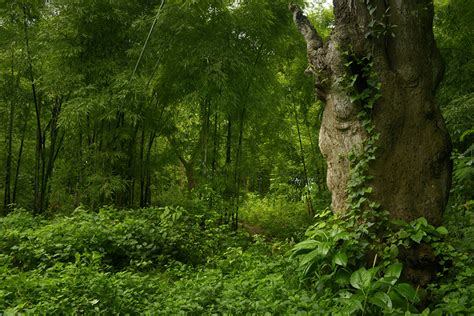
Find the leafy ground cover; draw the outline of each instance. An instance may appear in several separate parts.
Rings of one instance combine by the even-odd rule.
[[[218,226],[210,219],[202,224],[201,219],[180,208],[145,209],[130,211],[105,208],[92,213],[79,209],[69,216],[50,219],[36,218],[24,211],[15,212],[0,220],[1,239],[0,272],[0,309],[6,313],[38,313],[42,314],[75,313],[154,313],[172,314],[181,313],[229,313],[297,311],[311,310],[315,302],[310,292],[299,289],[297,278],[292,273],[293,262],[284,254],[288,249],[288,243],[267,244],[260,238],[251,238],[244,233],[231,233],[226,226]]]
[[[289,314],[418,314],[450,314],[469,313],[473,311],[472,260],[468,255],[470,249],[460,236],[473,236],[467,226],[456,231],[458,243],[451,246],[463,251],[445,250],[457,254],[451,257],[451,269],[431,287],[430,307],[419,308],[421,294],[398,281],[403,267],[397,263],[371,267],[357,266],[357,251],[348,252],[346,256],[337,253],[339,248],[337,241],[326,253],[332,263],[337,265],[348,277],[348,282],[341,282],[341,274],[318,275],[308,274],[307,264],[312,264],[313,271],[324,271],[324,256],[314,257],[314,248],[307,247],[310,239],[317,240],[316,230],[323,234],[325,229],[322,223],[311,226],[306,235],[309,239],[296,245],[291,239],[273,238],[271,242],[259,235],[251,237],[243,231],[233,232],[226,226],[219,225],[217,217],[202,217],[180,207],[166,207],[134,210],[119,210],[104,207],[96,213],[79,208],[70,215],[51,218],[36,217],[25,211],[16,211],[0,220],[0,310],[4,313],[51,314]],[[342,232],[345,224],[327,218],[331,230]],[[402,305],[392,300],[391,291],[401,296]],[[313,250],[313,256],[295,256],[295,253],[307,253],[301,250]],[[411,237],[418,233],[423,225],[419,224],[418,231],[410,231]]]

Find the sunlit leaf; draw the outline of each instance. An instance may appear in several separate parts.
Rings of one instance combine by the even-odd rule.
[[[350,280],[351,285],[355,288],[364,290],[368,288],[370,286],[372,277],[371,273],[364,268],[360,268],[360,269],[352,273]]]
[[[345,267],[347,266],[348,259],[347,255],[343,252],[337,252],[333,257],[332,261],[333,265],[339,265]]]

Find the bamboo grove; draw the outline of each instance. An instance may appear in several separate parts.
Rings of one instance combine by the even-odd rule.
[[[318,113],[322,106],[313,100],[311,79],[301,76],[305,66],[304,44],[292,26],[285,1],[250,1],[239,4],[227,1],[96,1],[12,1],[2,7],[1,30],[1,136],[5,142],[5,151],[1,158],[3,214],[21,206],[39,213],[75,208],[81,204],[94,208],[104,205],[135,207],[162,203],[175,192],[211,190],[229,202],[225,214],[235,220],[241,192],[254,191],[263,195],[281,185],[303,188],[310,183],[316,191],[324,192],[324,165],[317,146]],[[320,24],[329,31],[331,20],[331,11],[322,9],[315,12],[321,17]]]

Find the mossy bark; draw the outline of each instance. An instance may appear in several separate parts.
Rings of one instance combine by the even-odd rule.
[[[381,209],[388,210],[391,217],[408,221],[423,216],[432,224],[437,225],[441,223],[449,192],[451,174],[450,151],[450,140],[440,111],[436,105],[434,95],[443,73],[442,61],[434,40],[432,28],[433,12],[433,2],[426,0],[334,0],[335,27],[328,41],[324,42],[298,7],[290,4],[296,25],[306,39],[309,65],[308,70],[316,77],[316,90],[318,97],[325,102],[319,141],[320,148],[328,163],[327,184],[332,193],[332,209],[340,214],[347,211],[347,185],[350,178],[350,152],[363,151],[363,144],[368,136],[358,117],[361,105],[351,101],[351,94],[343,84],[343,77],[358,75],[356,69],[349,69],[344,64],[348,62],[343,52],[349,51],[358,58],[369,57],[374,71],[381,84],[381,97],[373,109],[372,118],[376,131],[380,136],[377,145],[376,159],[369,164],[369,175],[374,177],[369,184],[374,190],[371,197],[381,204]]]

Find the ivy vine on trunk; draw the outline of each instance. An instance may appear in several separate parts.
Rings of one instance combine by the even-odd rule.
[[[346,214],[355,205],[367,210],[388,210],[390,219],[400,219],[408,222],[423,216],[433,225],[439,225],[447,202],[451,178],[450,139],[440,112],[435,103],[434,95],[443,74],[443,64],[433,36],[432,26],[433,16],[433,3],[429,0],[389,0],[383,1],[361,0],[334,0],[335,27],[329,39],[325,43],[298,6],[290,4],[295,24],[306,40],[309,66],[307,70],[315,76],[317,96],[326,103],[320,131],[319,144],[328,165],[327,183],[332,195],[332,207],[335,213]]]
[[[324,43],[318,33],[297,6],[290,5],[297,26],[306,39],[308,52],[309,70],[316,78],[317,96],[326,102],[321,129],[319,143],[328,164],[328,185],[333,195],[332,206],[335,212],[346,212],[348,208],[347,190],[351,168],[350,153],[364,152],[364,142],[369,136],[359,115],[368,98],[354,98],[354,91],[360,95],[372,84],[364,69],[368,64],[380,82],[380,96],[369,115],[379,135],[377,157],[370,165],[368,172],[374,198],[384,208],[389,210],[392,218],[408,220],[424,216],[433,224],[440,224],[443,211],[447,200],[450,184],[450,141],[440,112],[434,101],[434,94],[442,76],[442,62],[433,37],[432,26],[433,6],[431,1],[384,1],[372,6],[371,1],[349,1],[335,0],[334,4],[335,28],[328,41]],[[346,77],[352,78],[350,90],[345,82]]]

